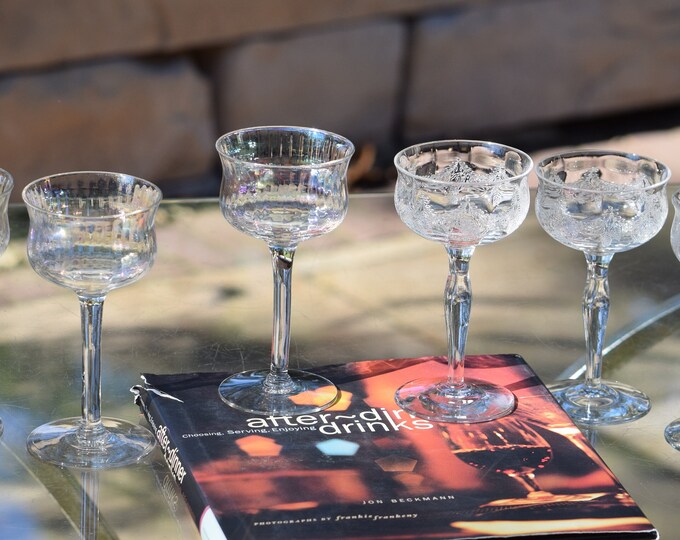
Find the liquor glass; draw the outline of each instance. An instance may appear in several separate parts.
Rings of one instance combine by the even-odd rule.
[[[674,216],[672,224],[670,237],[672,249],[676,257],[680,260],[680,190],[672,194],[672,202],[674,209]],[[680,418],[668,424],[664,432],[666,441],[672,446],[678,450],[680,450]]]
[[[248,128],[228,133],[217,139],[216,146],[222,163],[223,175],[220,193],[220,205],[224,217],[237,230],[266,242],[271,254],[274,284],[273,334],[270,369],[256,369],[232,375],[220,384],[219,393],[223,401],[237,409],[251,413],[290,416],[312,413],[325,409],[337,400],[338,390],[334,384],[322,377],[305,371],[289,369],[291,302],[291,275],[294,255],[300,242],[329,232],[337,227],[346,215],[348,203],[347,168],[355,147],[348,139],[332,133],[310,128],[282,126]]]
[[[556,494],[541,488],[536,479],[536,474],[545,468],[552,459],[553,449],[548,442],[530,422],[519,420],[515,414],[491,423],[472,425],[440,425],[440,430],[452,453],[463,462],[481,471],[484,481],[489,472],[503,475],[514,480],[524,492],[524,496],[499,499],[480,505],[485,508],[499,508],[522,507],[594,500],[600,497],[604,493],[580,493]]]
[[[539,182],[536,201],[536,214],[543,229],[556,240],[569,247],[584,252],[587,264],[587,277],[582,307],[587,354],[584,380],[570,380],[558,382],[549,387],[562,407],[577,424],[588,426],[619,424],[640,418],[650,410],[650,400],[644,393],[626,384],[602,379],[603,357],[602,352],[610,304],[608,280],[608,270],[614,254],[632,249],[648,241],[658,233],[666,218],[668,210],[666,187],[670,174],[666,166],[653,159],[620,152],[584,150],[564,153],[548,157],[536,166]]]
[[[395,195],[395,206],[402,221],[412,230],[424,238],[441,243],[447,250],[449,261],[449,274],[445,290],[445,314],[448,342],[448,373],[444,378],[423,378],[408,382],[396,391],[395,400],[405,410],[411,414],[437,422],[473,423],[487,421],[509,414],[515,406],[515,397],[508,389],[484,381],[464,378],[464,357],[472,298],[469,275],[470,260],[476,247],[502,239],[517,229],[527,215],[530,199],[527,176],[532,167],[532,160],[524,153],[511,147],[489,142],[457,140],[444,140],[415,145],[398,152],[394,160],[398,173]]]
[[[544,468],[552,458],[553,450],[547,441],[527,423],[518,422],[513,415],[493,423],[483,424],[479,426],[452,426],[442,429],[442,433],[453,454],[463,462],[481,471],[499,473],[515,480],[526,493],[526,499],[504,499],[497,503],[491,503],[490,506],[535,503],[544,502],[549,503],[557,500],[555,495],[542,490],[535,480],[536,471]]]
[[[48,281],[73,290],[79,298],[83,343],[82,364],[83,386],[80,417],[57,420],[38,427],[28,437],[27,446],[30,453],[39,459],[62,466],[90,469],[97,469],[124,465],[136,462],[154,447],[154,436],[144,427],[121,420],[101,417],[101,368],[100,353],[102,314],[105,297],[110,290],[131,284],[147,273],[153,263],[156,251],[154,218],[162,197],[161,191],[152,183],[125,174],[87,171],[59,174],[39,179],[26,186],[22,195],[28,209],[30,222],[27,250],[29,261],[36,273]]]
[[[10,235],[10,230],[8,216],[8,207],[9,199],[13,185],[13,178],[8,172],[3,169],[0,169],[0,254],[4,253],[9,243]],[[1,417],[0,419],[0,437],[3,432],[3,425]]]

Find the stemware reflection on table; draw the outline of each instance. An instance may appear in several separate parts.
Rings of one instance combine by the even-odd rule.
[[[36,272],[47,280],[75,291],[79,299],[83,340],[83,385],[81,417],[53,421],[36,428],[29,436],[27,444],[29,452],[42,460],[59,465],[89,469],[119,466],[136,462],[154,447],[154,437],[146,428],[121,420],[101,417],[101,373],[100,350],[102,313],[105,297],[110,290],[130,284],[142,277],[152,266],[156,251],[154,218],[162,197],[160,190],[150,182],[124,174],[104,172],[72,172],[39,179],[27,185],[22,194],[29,212],[30,226],[27,249],[29,261]]]
[[[338,398],[338,389],[327,379],[305,371],[289,369],[291,298],[291,275],[294,255],[300,242],[329,232],[337,227],[345,217],[348,205],[347,170],[354,148],[350,141],[338,135],[317,129],[285,126],[249,128],[228,133],[219,138],[216,145],[224,169],[220,195],[220,206],[227,221],[238,230],[266,242],[271,252],[274,283],[274,315],[270,370],[253,370],[235,374],[221,382],[219,390],[222,400],[235,408],[252,413],[285,415],[290,416],[320,411],[333,404]]]
[[[608,269],[614,254],[632,249],[648,241],[658,233],[666,218],[668,209],[666,187],[670,175],[667,167],[655,160],[631,154],[605,151],[575,151],[548,157],[537,166],[539,181],[536,203],[536,212],[540,225],[553,238],[565,245],[584,252],[587,263],[587,279],[583,302],[583,312],[587,354],[585,380],[568,380],[551,385],[550,389],[560,404],[576,423],[591,426],[621,423],[634,420],[646,414],[650,408],[649,398],[641,391],[620,382],[602,380],[602,352],[609,309]]]
[[[0,254],[4,253],[8,245],[10,237],[10,230],[8,216],[8,207],[9,199],[13,185],[13,178],[8,172],[3,169],[0,169]],[[1,417],[0,419],[0,437],[3,432],[3,425]]]
[[[527,176],[533,164],[529,156],[518,150],[497,143],[459,140],[443,140],[414,145],[403,150],[395,156],[398,177],[395,192],[395,206],[402,221],[418,235],[445,245],[449,259],[449,274],[445,291],[445,313],[448,343],[448,372],[446,377],[435,379],[423,378],[408,382],[396,391],[395,400],[406,411],[417,416],[439,422],[484,422],[511,413],[515,405],[514,395],[507,389],[481,380],[464,378],[464,356],[472,298],[469,277],[470,260],[476,247],[502,239],[517,229],[527,215],[530,199]]]
[[[680,260],[680,191],[676,191],[672,197],[672,202],[674,209],[674,216],[670,236],[672,249],[676,257]],[[665,438],[669,444],[678,450],[680,450],[680,417],[678,419],[670,423],[665,430]]]

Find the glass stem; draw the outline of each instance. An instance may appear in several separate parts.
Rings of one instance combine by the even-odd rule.
[[[81,503],[80,526],[80,534],[82,539],[87,540],[96,540],[98,534],[99,512],[99,473],[95,471],[83,471],[81,474]]]
[[[535,478],[533,472],[528,474],[522,474],[508,475],[513,478],[529,493],[541,492],[542,491],[534,479]]]
[[[587,387],[595,389],[601,385],[602,364],[602,353],[610,303],[609,297],[608,274],[609,265],[614,255],[598,255],[586,254],[587,268],[587,279],[583,302],[583,315],[587,354],[586,361],[585,383]]]
[[[292,270],[295,248],[275,248],[270,248],[272,259],[274,290],[273,328],[270,371],[264,383],[265,391],[278,394],[284,394],[294,392],[295,385],[288,373],[290,340],[291,302],[291,284]]]
[[[472,297],[469,275],[469,265],[471,257],[474,251],[474,247],[459,249],[447,247],[447,251],[449,258],[449,274],[446,285],[445,294],[445,318],[447,330],[448,346],[448,384],[461,388],[464,384],[464,356],[468,330]]]
[[[96,297],[79,296],[81,316],[82,339],[83,343],[82,358],[83,387],[81,404],[82,422],[78,435],[82,442],[91,443],[97,436],[101,436],[105,431],[101,421],[101,371],[100,350],[104,296]]]

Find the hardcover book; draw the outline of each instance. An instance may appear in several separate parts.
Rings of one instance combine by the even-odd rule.
[[[439,357],[364,361],[315,369],[340,387],[341,397],[331,410],[294,417],[248,415],[223,404],[216,390],[226,373],[143,374],[144,384],[135,388],[137,401],[153,429],[172,475],[187,500],[203,538],[236,540],[247,539],[338,539],[349,540],[527,538],[593,539],[604,538],[659,538],[656,530],[524,360],[517,355],[467,356],[466,376],[488,380],[512,389],[518,400],[515,412],[501,419],[477,424],[440,424],[411,416],[394,404],[394,390],[412,378],[446,375],[446,360]]]

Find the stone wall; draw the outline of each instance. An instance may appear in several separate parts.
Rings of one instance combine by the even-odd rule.
[[[435,137],[468,137],[491,130],[677,103],[680,99],[680,4],[673,0],[439,0],[246,0],[0,0],[0,165],[16,177],[15,201],[22,185],[42,175],[81,169],[118,170],[156,181],[170,193],[217,194],[218,166],[214,140],[223,132],[250,125],[273,124],[313,125],[345,134],[358,145],[371,144],[387,157],[400,145]]]

